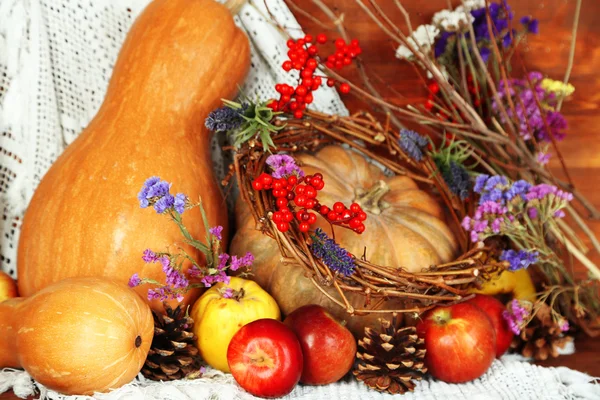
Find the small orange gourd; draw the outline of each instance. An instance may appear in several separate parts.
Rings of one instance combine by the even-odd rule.
[[[356,256],[366,255],[367,259],[375,264],[404,268],[411,272],[417,272],[436,264],[452,260],[457,251],[457,241],[444,220],[444,214],[440,205],[431,195],[420,189],[413,180],[405,176],[386,177],[379,168],[371,164],[359,153],[336,146],[327,146],[314,155],[302,154],[295,158],[307,175],[322,173],[325,186],[319,193],[318,197],[321,204],[332,206],[336,201],[343,201],[348,207],[352,201],[359,203],[368,216],[365,222],[366,230],[361,236],[348,229],[335,228],[335,239],[343,247]],[[348,327],[356,336],[362,336],[364,326],[377,321],[381,313],[350,317],[345,311],[330,300],[307,278],[305,269],[288,261],[283,262],[276,242],[256,229],[256,225],[248,207],[240,200],[236,206],[238,229],[231,245],[231,253],[244,254],[250,250],[255,256],[252,278],[275,298],[284,315],[306,304],[319,304],[327,308],[336,318],[348,320]],[[355,308],[363,308],[365,297],[359,294],[347,293],[348,299]],[[321,216],[313,228],[320,227],[331,237],[331,226]],[[392,310],[397,300],[391,300],[378,306]],[[332,288],[327,289],[335,298],[339,294]]]
[[[117,59],[103,104],[89,125],[55,162],[40,182],[26,212],[21,233],[17,259],[19,292],[23,296],[29,296],[52,283],[73,276],[108,276],[125,283],[136,271],[140,276],[165,281],[159,265],[142,263],[141,254],[147,247],[159,252],[179,245],[192,256],[200,257],[199,253],[184,243],[177,227],[167,218],[140,207],[136,197],[146,179],[154,175],[173,183],[175,191],[187,194],[194,203],[201,197],[211,225],[227,226],[227,210],[218,184],[213,173],[210,152],[210,132],[203,126],[208,113],[221,104],[221,99],[234,95],[249,69],[249,45],[247,37],[236,26],[227,8],[213,0],[154,0],[139,16],[130,30]],[[202,238],[205,234],[199,209],[193,209],[184,215],[184,221],[193,237]],[[198,293],[192,289],[184,301],[189,304]],[[149,287],[138,287],[140,294],[144,294]],[[160,309],[160,302],[152,305]]]
[[[102,278],[71,278],[52,285],[28,298],[16,298],[0,303],[0,367],[24,368],[36,381],[51,389],[67,394],[91,394],[117,388],[133,380],[144,364],[153,338],[154,324],[151,310],[139,295],[123,284]]]

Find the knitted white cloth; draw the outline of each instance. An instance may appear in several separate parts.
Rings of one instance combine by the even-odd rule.
[[[585,374],[565,368],[544,368],[524,362],[514,361],[509,357],[505,357],[500,361],[496,361],[484,376],[472,382],[464,384],[449,384],[433,380],[420,382],[413,393],[408,393],[402,396],[393,396],[370,390],[363,384],[350,378],[327,386],[298,386],[284,399],[327,400],[382,400],[391,398],[410,400],[556,400],[564,399],[595,400],[600,399],[600,386],[596,380]],[[145,380],[141,375],[133,382],[111,393],[97,394],[93,398],[104,400],[241,400],[259,399],[242,390],[229,374],[224,374],[211,369],[200,380],[164,383]],[[31,380],[27,372],[11,370],[0,371],[0,393],[12,388],[16,395],[23,398],[33,395],[41,399],[62,400],[76,400],[91,399],[86,396],[64,396],[49,390]]]
[[[22,216],[37,184],[51,164],[84,128],[99,108],[119,49],[132,22],[149,0],[0,0],[0,212],[0,268],[16,276],[16,250]],[[404,399],[547,399],[600,399],[600,388],[590,376],[564,368],[544,368],[505,358],[495,363],[485,376],[469,384],[451,385],[435,381],[421,382],[414,393],[405,395]],[[274,85],[277,81],[293,84],[293,75],[284,73],[280,67],[284,60],[285,40],[264,17],[270,14],[295,37],[303,35],[300,27],[282,0],[268,0],[268,12],[262,0],[257,0],[244,6],[235,21],[247,32],[252,44],[252,68],[243,89],[248,96],[275,97]],[[202,380],[159,383],[146,380],[142,377],[112,393],[97,395],[100,399],[214,400],[253,399],[228,376],[211,370]],[[368,390],[353,379],[322,387],[298,386],[286,399],[382,399],[391,397]],[[4,370],[0,372],[0,394],[11,389],[20,397],[35,395],[45,399],[66,399],[36,383],[24,371]],[[348,114],[336,93],[331,88],[323,88],[315,93],[313,108],[331,113]],[[217,142],[213,142],[213,154],[216,168],[222,174],[226,164]]]

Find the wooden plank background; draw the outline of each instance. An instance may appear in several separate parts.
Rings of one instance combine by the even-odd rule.
[[[595,206],[600,207],[600,192],[594,189],[600,186],[600,136],[597,132],[600,127],[600,45],[600,0],[583,0],[577,36],[575,58],[570,81],[576,88],[574,95],[563,106],[562,110],[569,124],[568,136],[559,146],[575,185]],[[424,86],[411,65],[395,58],[395,44],[364,12],[354,0],[323,0],[337,15],[343,15],[344,24],[351,37],[359,39],[363,52],[362,56],[373,83],[387,100],[399,105],[423,103],[427,95]],[[562,80],[567,66],[576,0],[509,0],[517,21],[521,16],[530,15],[540,20],[540,34],[530,36],[522,48],[521,57],[526,68],[530,71],[540,71],[550,78]],[[564,365],[600,377],[600,347],[597,339],[582,337],[576,340],[577,353],[539,363],[548,366]],[[315,34],[321,32],[336,35],[334,28],[320,9],[310,0],[286,0],[299,6],[310,14],[311,18],[299,12],[294,12],[305,32]],[[410,15],[413,28],[430,21],[433,13],[448,6],[446,0],[403,0],[402,4]],[[404,18],[392,0],[376,0],[398,27],[407,32]],[[344,102],[353,113],[368,106],[351,94],[343,95]],[[344,75],[356,82],[360,82],[357,72],[344,70]],[[600,221],[591,221],[592,230],[600,237]],[[550,168],[560,175],[556,157],[550,162]],[[590,254],[591,260],[600,265],[600,254]],[[313,18],[328,23],[329,31],[315,22]],[[577,266],[577,274],[584,277],[587,271],[581,266]],[[461,3],[453,1],[454,6]]]

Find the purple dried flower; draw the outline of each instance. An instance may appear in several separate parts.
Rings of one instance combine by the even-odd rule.
[[[158,199],[154,205],[154,209],[155,209],[157,213],[161,214],[165,212],[174,206],[175,199],[172,195],[168,194],[166,194],[166,195]]]
[[[539,252],[535,251],[519,250],[518,252],[511,249],[509,250],[504,250],[500,256],[500,260],[504,261],[508,261],[510,265],[509,268],[510,271],[514,271],[522,269],[526,269],[530,265],[536,263],[538,260]]]
[[[560,330],[563,332],[569,331],[570,327],[568,320],[561,318],[560,323],[559,321]]]
[[[443,171],[442,175],[451,192],[459,196],[462,200],[466,199],[469,195],[469,191],[471,184],[469,175],[467,171],[463,166],[459,164],[454,161],[450,161],[449,168],[442,168],[441,170]]]
[[[536,219],[538,216],[538,209],[535,207],[531,207],[527,209],[527,213],[529,218],[532,219]]]
[[[142,260],[147,263],[152,263],[157,261],[158,259],[157,254],[151,250],[150,249],[146,249],[143,253]]]
[[[345,276],[353,275],[355,266],[353,257],[344,249],[336,243],[333,239],[329,238],[319,227],[312,236],[311,234],[312,242],[309,247],[311,251],[316,257],[321,259],[331,270],[338,272]]]
[[[558,190],[556,186],[551,185],[547,184],[538,184],[530,188],[528,192],[525,196],[527,200],[531,201],[536,199],[540,200],[551,194],[555,194]]]
[[[241,126],[245,121],[242,116],[248,107],[248,104],[243,104],[241,109],[235,109],[225,106],[213,110],[208,116],[205,121],[205,126],[210,130],[216,132],[224,132],[233,130]]]
[[[483,190],[487,181],[490,177],[490,176],[485,174],[481,174],[477,176],[473,190],[477,193],[482,193]]]
[[[545,153],[540,151],[536,155],[536,160],[539,164],[543,165],[547,165],[549,161],[551,156],[549,153]]]
[[[525,16],[520,19],[521,24],[523,24],[529,33],[538,34],[539,32],[539,22],[537,19],[533,18],[530,16]]]
[[[220,282],[222,282],[228,285],[230,282],[230,276],[226,275],[225,271],[221,271],[214,275],[208,275],[202,278],[201,281],[206,287],[210,287],[214,284]]]
[[[273,177],[278,179],[286,177],[295,174],[300,177],[304,176],[304,172],[296,165],[294,158],[288,155],[284,154],[279,154],[277,155],[272,155],[267,158],[266,162],[274,171],[272,175]]]
[[[179,193],[175,195],[174,203],[174,207],[175,211],[181,214],[185,211],[185,207],[187,202],[187,198],[185,194]]]
[[[565,212],[562,210],[558,210],[554,212],[553,216],[556,218],[564,218],[565,216]]]
[[[222,240],[222,235],[223,227],[219,225],[217,226],[212,227],[209,229],[209,233],[214,236],[217,240]]]
[[[522,305],[518,300],[514,299],[508,304],[507,309],[503,313],[503,317],[507,322],[511,330],[515,335],[519,335],[526,321],[530,314],[530,308]]]
[[[429,143],[427,138],[414,131],[402,128],[400,131],[400,135],[399,144],[401,148],[409,157],[418,162],[423,159],[424,151]]]
[[[221,253],[218,257],[219,261],[217,268],[219,271],[223,271],[226,269],[227,263],[230,258],[230,255],[225,253]]]
[[[231,257],[230,269],[234,271],[238,270],[238,269],[246,267],[250,267],[254,261],[254,256],[249,252],[247,252],[245,256],[239,258],[235,255]]]
[[[135,287],[141,284],[141,280],[138,274],[136,273],[132,275],[128,283],[129,287]]]
[[[222,298],[230,299],[233,298],[234,294],[234,290],[228,286],[221,291],[221,294]]]
[[[525,200],[525,196],[528,191],[532,185],[528,182],[524,180],[520,180],[513,183],[507,190],[504,195],[504,196],[507,201],[511,201],[513,199],[518,196],[523,200]]]

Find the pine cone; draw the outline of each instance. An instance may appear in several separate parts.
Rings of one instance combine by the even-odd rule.
[[[522,354],[524,357],[533,358],[536,360],[546,360],[549,356],[556,357],[559,355],[558,350],[563,348],[568,343],[574,339],[564,333],[558,323],[552,317],[550,308],[547,304],[543,304],[529,323],[521,332],[519,336],[516,336],[511,344],[511,348]]]
[[[353,373],[358,380],[363,382],[372,389],[393,394],[402,394],[408,391],[414,391],[415,381],[421,380],[427,370],[424,366],[425,349],[423,345],[424,340],[417,337],[415,326],[396,329],[396,315],[391,321],[380,319],[381,329],[377,331],[369,327],[365,327],[365,337],[358,341],[359,349],[357,353],[358,363]]]
[[[201,376],[201,368],[199,352],[195,344],[195,338],[192,331],[193,321],[179,305],[175,310],[165,304],[166,315],[153,310],[154,322],[154,335],[151,347],[141,372],[147,378],[153,380],[167,381],[188,378],[195,378]]]

